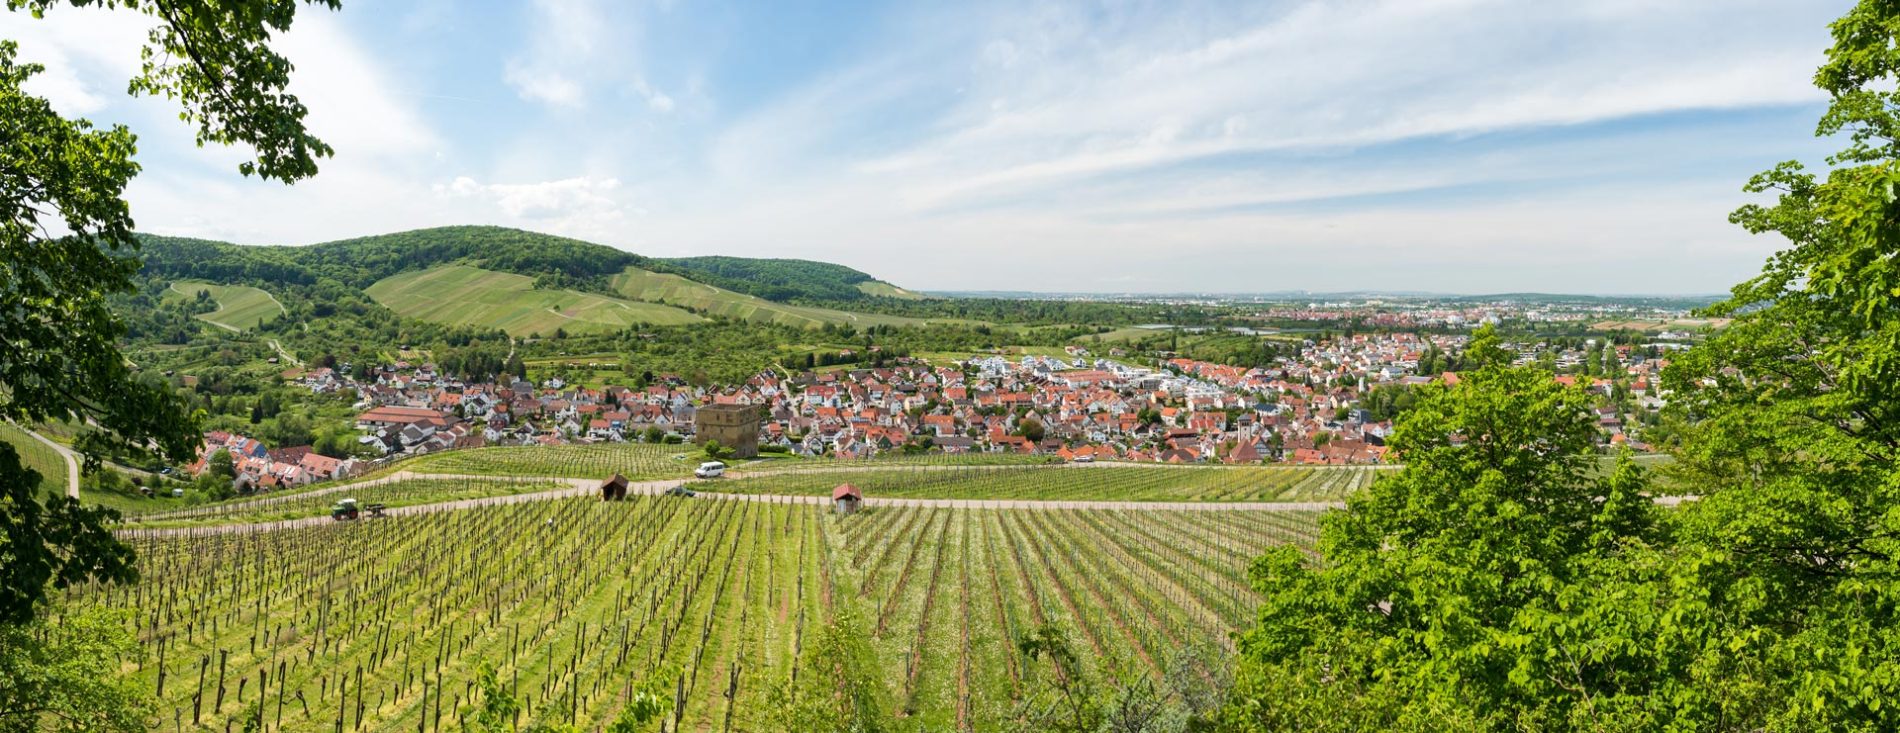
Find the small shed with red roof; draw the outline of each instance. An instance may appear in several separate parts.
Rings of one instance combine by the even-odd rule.
[[[837,514],[844,516],[852,515],[861,508],[863,498],[862,494],[858,488],[848,483],[837,486],[833,491],[832,498]]]

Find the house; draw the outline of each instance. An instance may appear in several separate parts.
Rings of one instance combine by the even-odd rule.
[[[857,512],[861,507],[863,498],[859,489],[848,483],[837,486],[834,490],[832,496],[836,513],[842,516],[848,516]]]
[[[345,461],[315,453],[304,454],[297,465],[316,481],[335,479],[341,477],[345,469]]]

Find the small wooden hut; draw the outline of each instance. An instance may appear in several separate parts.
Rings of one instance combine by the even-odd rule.
[[[837,486],[834,490],[832,495],[837,515],[846,516],[856,513],[861,507],[863,498],[859,489],[848,483]]]
[[[617,473],[600,483],[601,500],[606,501],[619,501],[625,499],[628,492],[629,480],[625,477]]]

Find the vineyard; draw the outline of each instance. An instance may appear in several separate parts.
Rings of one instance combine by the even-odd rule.
[[[428,514],[264,531],[237,527],[205,528],[182,535],[133,534],[143,580],[134,586],[75,588],[64,602],[124,609],[143,651],[124,668],[160,700],[159,730],[235,730],[259,722],[270,731],[455,731],[472,704],[474,670],[491,663],[525,706],[518,722],[572,723],[591,731],[612,718],[637,683],[674,669],[676,705],[666,730],[771,730],[769,696],[789,678],[806,635],[849,608],[877,656],[903,729],[990,730],[1010,715],[1024,690],[1028,660],[1013,649],[1015,636],[1046,621],[1067,628],[1087,665],[1161,673],[1181,650],[1222,650],[1230,632],[1248,623],[1256,598],[1245,582],[1248,562],[1269,546],[1313,542],[1316,514],[1291,511],[1165,511],[872,507],[842,518],[799,498],[775,496],[684,499],[640,495],[622,503],[574,497],[487,505]],[[393,481],[389,491],[432,498],[449,487]]]
[[[695,466],[684,458],[696,449],[689,445],[618,443],[596,443],[546,446],[507,446],[448,451],[424,456],[405,463],[403,467],[414,472],[503,476],[540,476],[574,478],[599,478],[618,472],[632,479],[687,476]]]
[[[335,500],[348,496],[364,504],[383,504],[389,508],[570,489],[574,484],[543,479],[516,479],[481,477],[389,479],[345,485],[338,485],[311,491],[274,495],[174,509],[170,508],[124,512],[124,520],[144,526],[169,526],[212,523],[252,523],[327,515]]]
[[[1259,502],[1264,501],[1336,501],[1369,485],[1381,469],[1370,467],[1312,467],[1266,466],[1242,467],[1099,464],[1066,466],[967,466],[939,465],[804,469],[757,473],[708,484],[708,490],[752,494],[827,495],[839,483],[852,483],[873,497],[988,500],[1169,501]]]

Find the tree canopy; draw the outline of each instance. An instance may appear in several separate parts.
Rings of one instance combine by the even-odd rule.
[[[1900,91],[1900,2],[1865,0],[1832,26],[1834,43],[1815,81],[1832,99],[1817,134],[1848,139],[1822,177],[1791,161],[1755,177],[1746,190],[1777,195],[1773,204],[1743,206],[1731,219],[1751,232],[1780,234],[1790,245],[1706,314],[1735,320],[1667,368],[1663,381],[1681,433],[1665,486],[1690,495],[1675,509],[1659,510],[1646,495],[1652,480],[1625,459],[1613,472],[1596,471],[1586,398],[1534,370],[1510,367],[1479,338],[1465,361],[1482,365],[1456,388],[1429,387],[1400,422],[1391,444],[1406,466],[1325,520],[1317,558],[1287,548],[1262,558],[1252,570],[1265,599],[1258,626],[1241,638],[1237,690],[1224,722],[1241,730],[1900,730],[1900,533],[1900,243]]]
[[[134,372],[116,346],[125,328],[108,308],[107,296],[131,292],[139,265],[125,186],[138,171],[133,134],[120,125],[100,130],[84,120],[68,120],[23,87],[43,66],[16,62],[17,44],[0,39],[0,293],[8,307],[0,311],[0,418],[19,422],[68,421],[89,425],[78,443],[92,469],[103,452],[151,451],[173,460],[186,460],[198,444],[196,418],[168,384]],[[303,106],[285,90],[292,66],[267,46],[272,35],[287,30],[298,4],[292,0],[260,0],[212,4],[174,0],[7,0],[7,10],[40,16],[66,4],[135,10],[155,18],[140,73],[129,84],[133,94],[158,94],[179,101],[182,118],[196,127],[198,143],[246,144],[256,155],[239,171],[289,183],[312,175],[329,148],[303,128]],[[0,622],[30,621],[48,580],[62,585],[91,578],[120,581],[131,577],[130,553],[104,530],[110,511],[82,509],[70,498],[42,500],[39,475],[20,467],[13,447],[0,445],[0,520],[6,531],[0,550],[6,584],[0,599]],[[335,0],[317,0],[314,4],[336,8]]]

